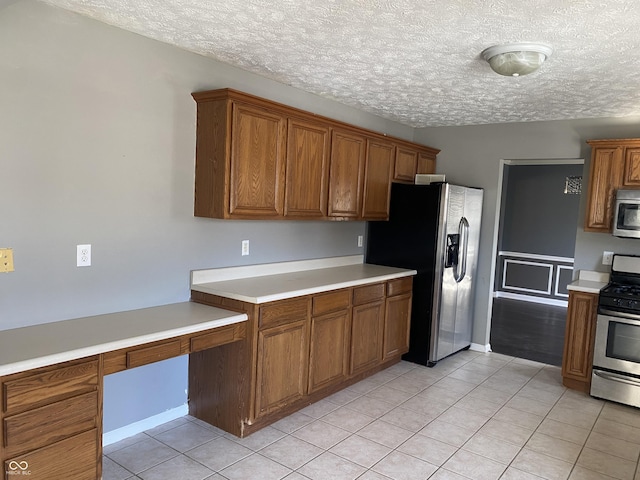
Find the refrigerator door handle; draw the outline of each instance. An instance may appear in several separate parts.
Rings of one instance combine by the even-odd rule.
[[[468,221],[465,217],[461,217],[459,224],[458,231],[460,242],[460,246],[458,252],[459,257],[456,265],[454,265],[454,278],[457,283],[460,283],[464,278],[466,274],[467,258],[469,227]]]

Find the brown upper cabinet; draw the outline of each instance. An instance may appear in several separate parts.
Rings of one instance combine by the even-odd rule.
[[[192,93],[197,103],[197,130],[194,215],[202,217],[229,219],[282,219],[383,220],[388,218],[390,181],[412,182],[416,173],[434,173],[438,150],[391,137],[230,89]]]
[[[398,146],[396,149],[396,156],[393,177],[393,181],[407,183],[414,183],[416,174],[431,174],[435,173],[436,154],[410,146]]]
[[[394,165],[395,147],[391,144],[370,139],[368,139],[364,183],[362,218],[384,220],[388,218],[389,212],[390,189],[391,181],[391,173]]]
[[[640,187],[640,146],[636,147],[629,147],[625,148],[625,170],[623,180],[623,185],[626,187]]]
[[[332,136],[330,177],[329,182],[329,206],[328,213],[331,217],[356,219],[360,216],[365,160],[365,138],[360,135],[334,130]]]
[[[616,191],[620,188],[640,188],[640,139],[609,139],[605,140],[591,140],[587,142],[592,148],[587,210],[585,224],[585,231],[596,232],[611,232],[613,219]]]
[[[330,130],[328,126],[296,119],[290,119],[288,125],[286,161],[285,202],[284,215],[312,218],[322,218],[327,216],[330,147]]]

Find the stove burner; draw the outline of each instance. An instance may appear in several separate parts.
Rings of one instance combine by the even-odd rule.
[[[623,296],[629,295],[640,296],[640,285],[628,285],[616,284],[612,284],[607,287],[602,292],[615,295],[625,295]]]
[[[601,290],[599,300],[599,306],[608,310],[628,312],[636,313],[640,313],[640,285],[634,284],[624,284],[612,282]]]

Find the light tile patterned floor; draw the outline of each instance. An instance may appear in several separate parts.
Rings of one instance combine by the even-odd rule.
[[[594,399],[562,387],[559,368],[501,355],[465,351],[443,360],[434,369],[402,362],[302,410],[244,439],[239,439],[191,417],[184,417],[104,448],[103,476],[105,480],[145,479],[227,480],[390,480],[541,480],[640,480],[638,461],[640,450],[640,410]]]

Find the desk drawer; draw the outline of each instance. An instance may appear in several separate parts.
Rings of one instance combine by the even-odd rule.
[[[98,419],[98,392],[94,391],[15,415],[7,416],[4,420],[4,446],[8,449],[14,451],[20,449],[24,450],[27,445],[30,450],[54,443],[84,431],[97,427]]]
[[[208,333],[195,336],[190,339],[190,352],[195,352],[222,345],[246,338],[246,323],[241,323],[217,328]]]
[[[86,432],[25,454],[6,459],[3,466],[6,473],[6,480],[19,477],[37,480],[51,480],[55,479],[76,480],[95,480],[98,476],[97,464],[99,450],[98,429],[93,429]],[[29,475],[27,478],[22,475]]]
[[[375,301],[380,300],[384,297],[385,293],[385,283],[379,283],[377,284],[369,285],[361,287],[354,288],[353,293],[353,305],[359,305],[369,303]]]
[[[178,339],[165,342],[157,345],[141,348],[134,350],[128,351],[126,355],[126,364],[127,368],[133,368],[171,358],[181,355],[181,341]]]
[[[54,368],[48,368],[44,371],[12,380],[10,376],[3,384],[3,407],[5,412],[9,414],[41,406],[88,391],[97,390],[99,382],[98,375],[98,360]]]

